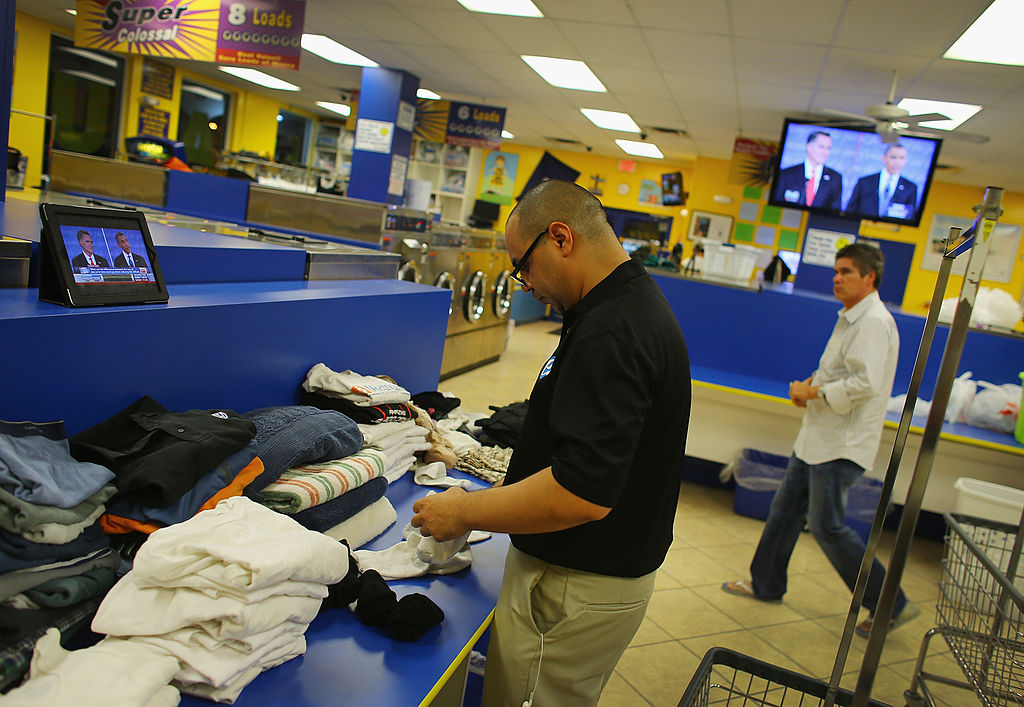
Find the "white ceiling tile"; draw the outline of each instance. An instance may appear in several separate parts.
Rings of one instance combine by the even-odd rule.
[[[353,22],[364,27],[373,29],[379,37],[383,37],[392,42],[416,42],[422,44],[438,42],[432,35],[425,34],[422,28],[408,19],[403,14],[387,3],[373,2],[340,2],[335,5],[337,18],[346,22]],[[307,23],[306,32],[312,27]]]
[[[578,60],[582,58],[572,45],[568,37],[564,35],[555,21],[547,19],[515,17],[500,15],[480,14],[477,20],[489,29],[505,48],[518,54],[545,56]]]
[[[808,88],[801,88],[782,86],[759,82],[738,82],[739,105],[743,109],[749,109],[766,108],[783,111],[789,113],[804,112],[809,106],[813,91]]]
[[[558,25],[562,33],[567,37],[579,54],[592,68],[597,65],[614,65],[624,70],[628,68],[650,70],[655,69],[654,59],[647,47],[644,35],[638,28],[618,26],[593,22],[559,21]]]
[[[625,0],[534,0],[534,3],[547,18],[577,20],[582,18],[614,25],[633,23],[634,17],[631,7],[632,3]]]
[[[844,4],[840,2],[819,2],[810,7],[807,0],[729,0],[730,17],[733,31],[737,37],[769,39],[790,42],[827,44],[841,15]]]
[[[611,94],[626,93],[634,95],[656,96],[661,97],[668,95],[667,87],[661,72],[626,68],[612,65],[592,65],[593,70]]]
[[[460,7],[456,9],[450,9],[450,5],[455,3],[449,3],[449,8],[409,8],[405,11],[409,20],[419,26],[427,35],[438,38],[440,42],[452,47],[465,49],[494,50],[502,46],[501,40],[477,20],[478,14],[466,11]]]
[[[732,78],[734,74],[734,67],[732,59],[732,42],[728,37],[720,35],[706,35],[657,29],[644,29],[643,33],[659,70],[719,78]]]
[[[992,0],[925,0],[894,2],[890,0],[859,0],[845,4],[845,14],[836,37],[835,46],[896,54],[913,54],[927,56],[940,56],[965,29],[987,8]],[[827,42],[828,38],[823,36],[822,41]]]
[[[737,107],[721,106],[694,102],[681,105],[681,111],[686,122],[687,130],[694,124],[715,124],[735,131],[739,126],[739,111]]]
[[[898,56],[889,54],[841,48],[833,48],[830,53],[821,78],[821,87],[838,90],[872,94],[877,96],[876,103],[883,103],[887,99],[893,78],[893,71],[897,71],[897,97],[901,97],[903,92],[916,76],[926,68],[931,59],[924,57],[902,55]]]
[[[904,92],[905,96],[983,105],[991,103],[1013,92],[1021,84],[1022,68],[987,64],[980,64],[947,60],[941,60],[934,63],[915,81]]]
[[[729,18],[726,0],[702,0],[698,2],[666,2],[662,0],[631,0],[630,6],[636,19],[636,23],[643,27],[685,30],[689,32],[711,33],[724,35],[729,32]]]
[[[664,72],[665,82],[670,93],[685,106],[692,102],[717,105],[737,106],[737,87],[735,79],[713,78]]]
[[[754,39],[736,40],[735,47],[735,60],[736,74],[747,81],[760,81],[781,85],[804,87],[815,87],[821,70],[827,55],[827,47],[818,45],[793,43]]]

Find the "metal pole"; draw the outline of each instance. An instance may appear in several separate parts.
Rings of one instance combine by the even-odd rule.
[[[953,321],[950,330],[937,379],[932,405],[923,433],[921,446],[916,463],[879,600],[852,703],[853,707],[867,707],[868,701],[888,629],[913,534],[920,511],[947,405],[965,341],[976,295],[991,241],[991,236],[1001,212],[1000,205],[1004,189],[988,186],[974,225],[974,243]],[[960,248],[947,247],[947,253]]]
[[[954,257],[944,255],[940,263],[937,279],[925,324],[905,402],[883,484],[878,505],[862,560],[849,611],[826,694],[824,707],[832,707],[837,693],[864,595],[877,549],[886,512],[891,501],[893,489],[898,473],[921,383],[932,345],[942,300],[946,289]],[[945,241],[946,245],[960,242],[961,228],[952,227]]]

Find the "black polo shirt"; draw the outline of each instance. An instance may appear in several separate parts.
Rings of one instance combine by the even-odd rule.
[[[550,466],[557,482],[577,496],[612,509],[604,519],[557,532],[534,534],[513,534],[510,539],[519,550],[553,564],[606,575],[638,577],[659,568],[671,542],[691,401],[689,361],[684,339],[668,302],[641,264],[630,261],[620,265],[565,314],[558,349],[544,365],[532,391],[521,438],[510,461],[505,483],[514,483]]]

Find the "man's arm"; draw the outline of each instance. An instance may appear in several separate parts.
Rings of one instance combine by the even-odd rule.
[[[612,509],[589,502],[559,485],[549,467],[513,484],[468,493],[456,487],[418,500],[413,505],[414,515],[410,524],[421,529],[422,534],[443,541],[455,538],[471,530],[526,534],[559,531],[604,518]]]

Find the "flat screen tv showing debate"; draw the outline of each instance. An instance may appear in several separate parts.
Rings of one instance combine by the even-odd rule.
[[[156,277],[149,262],[142,231],[126,228],[86,227],[62,224],[59,228],[75,283],[83,285],[122,283],[156,283]]]
[[[941,145],[942,139],[901,135],[896,142],[887,143],[872,129],[842,128],[786,119],[781,136],[779,162],[774,174],[769,202],[774,205],[854,219],[862,219],[917,226],[927,198]]]

